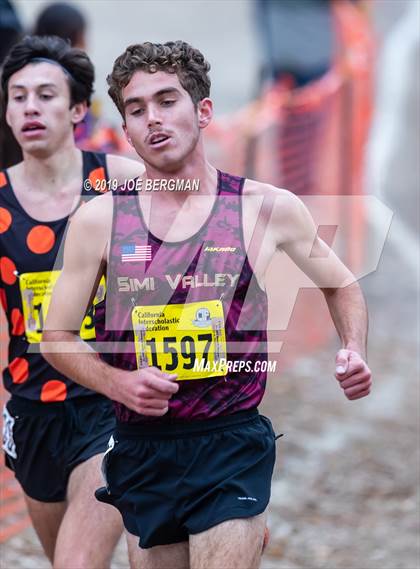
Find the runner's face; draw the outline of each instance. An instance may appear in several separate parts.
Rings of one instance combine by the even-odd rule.
[[[8,83],[8,103],[6,113],[6,119],[16,139],[24,152],[42,155],[49,155],[58,149],[64,141],[73,136],[73,126],[82,120],[86,112],[86,103],[75,105],[70,109],[70,90],[67,77],[64,72],[58,65],[43,62],[41,63],[29,64],[11,76]]]
[[[196,110],[189,94],[182,86],[176,74],[159,71],[155,73],[137,71],[123,90],[123,97],[125,109],[125,122],[124,129],[128,139],[145,163],[162,172],[173,172],[185,165],[187,158],[191,156],[196,147],[200,137],[200,129],[208,125],[211,117],[211,102],[208,98],[199,103]],[[203,121],[203,104],[205,117]]]

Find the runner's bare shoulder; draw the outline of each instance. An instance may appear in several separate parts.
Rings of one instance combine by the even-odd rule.
[[[249,196],[252,197],[264,196],[265,200],[265,206],[262,211],[263,221],[268,224],[274,229],[278,237],[277,241],[282,243],[295,240],[299,235],[303,227],[307,226],[308,222],[308,213],[302,201],[293,193],[285,189],[276,187],[270,184],[255,181],[246,179],[243,192],[244,199]]]
[[[126,181],[142,176],[145,170],[143,163],[137,160],[134,160],[130,158],[114,155],[107,155],[107,165],[110,180],[115,180],[119,185],[123,185]]]

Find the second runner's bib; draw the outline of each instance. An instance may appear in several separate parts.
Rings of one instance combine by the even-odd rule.
[[[60,274],[59,270],[47,271],[26,273],[19,275],[19,284],[22,300],[22,304],[26,338],[29,343],[40,343],[42,338],[42,333],[46,319],[51,299],[53,289]],[[85,340],[95,340],[95,332],[92,308],[85,317],[80,330],[80,337]],[[105,291],[105,279],[102,278],[97,291],[93,304],[94,305],[101,301],[104,297]]]

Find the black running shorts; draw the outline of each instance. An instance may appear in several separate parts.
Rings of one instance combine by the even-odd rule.
[[[92,395],[61,402],[45,403],[12,396],[5,407],[3,426],[3,447],[5,451],[6,465],[13,470],[17,479],[28,497],[44,502],[58,502],[66,499],[68,480],[72,471],[76,466],[97,454],[103,453],[106,449],[109,438],[115,428],[115,418],[112,403],[101,395]]]
[[[101,488],[95,493],[98,500],[114,505],[121,512],[126,530],[139,537],[139,546],[144,548],[186,541],[189,535],[201,532],[230,519],[252,517],[264,512],[269,502],[271,481],[275,458],[275,435],[269,419],[258,414],[257,409],[205,421],[186,422],[174,422],[169,425],[142,425],[119,423],[103,462],[103,469],[107,484],[106,488]]]

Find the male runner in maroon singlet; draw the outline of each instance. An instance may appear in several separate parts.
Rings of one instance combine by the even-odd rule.
[[[322,289],[343,346],[336,356],[336,376],[348,399],[362,398],[370,392],[370,372],[365,362],[367,315],[362,293],[353,276],[319,238],[313,220],[299,199],[288,191],[217,171],[206,159],[202,131],[211,121],[209,65],[200,52],[182,41],[160,44],[146,43],[129,47],[116,61],[109,80],[110,93],[123,118],[126,136],[146,164],[140,192],[126,186],[89,204],[75,216],[66,241],[64,267],[53,294],[43,349],[48,360],[78,383],[107,395],[115,404],[117,427],[103,462],[106,486],[96,492],[99,500],[111,503],[121,511],[128,538],[131,567],[152,569],[249,569],[259,567],[275,452],[275,437],[270,421],[256,411],[263,396],[266,379],[263,363],[267,361],[267,302],[263,277],[273,253],[281,247]],[[72,330],[77,329],[93,291],[107,269],[107,300],[97,307],[97,335],[111,346],[101,360]],[[188,191],[169,191],[177,184]],[[192,190],[195,179],[200,181],[198,190]]]
[[[115,509],[100,504],[91,496],[101,479],[99,464],[115,422],[110,402],[104,397],[74,383],[47,363],[40,353],[33,350],[39,345],[51,288],[61,268],[60,244],[72,215],[79,205],[107,188],[106,183],[139,175],[144,169],[140,163],[115,156],[81,151],[74,144],[74,127],[83,120],[93,91],[94,69],[86,54],[59,38],[31,36],[26,38],[12,48],[4,64],[1,79],[7,120],[23,153],[24,161],[0,173],[0,296],[7,319],[9,335],[8,364],[3,373],[4,383],[11,396],[4,410],[4,447],[7,466],[13,470],[23,490],[31,520],[48,558],[55,567],[88,569],[109,566],[111,555],[121,532],[121,520]],[[89,312],[82,325],[81,334],[85,339],[94,339],[93,313]]]

